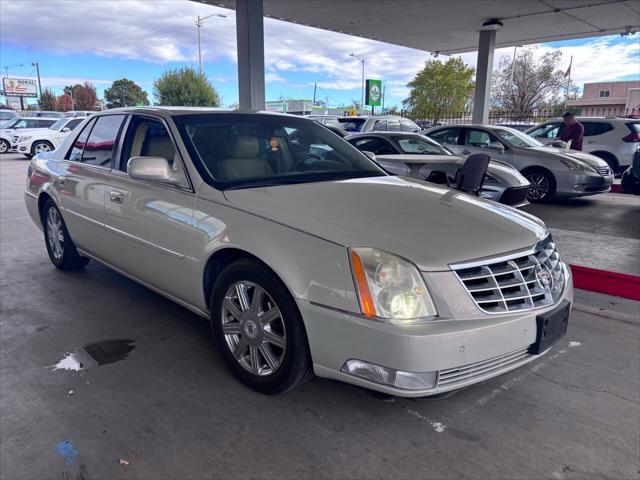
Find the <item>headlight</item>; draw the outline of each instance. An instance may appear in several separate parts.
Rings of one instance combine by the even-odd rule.
[[[370,317],[377,317],[400,323],[405,321],[437,316],[437,312],[426,286],[417,268],[409,262],[395,255],[369,247],[357,247],[349,249],[352,273],[357,290],[360,307],[363,314]]]
[[[571,170],[576,170],[588,172],[593,173],[597,173],[596,170],[591,167],[585,163],[570,159],[564,159],[564,158],[560,160],[565,166]]]
[[[23,142],[28,140],[32,137],[30,136],[21,136],[20,138],[19,136],[18,142]]]

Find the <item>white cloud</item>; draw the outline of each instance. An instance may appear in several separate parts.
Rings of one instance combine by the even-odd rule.
[[[278,74],[270,72],[269,72],[265,74],[265,82],[268,83],[281,82],[285,82],[286,80],[285,78]]]

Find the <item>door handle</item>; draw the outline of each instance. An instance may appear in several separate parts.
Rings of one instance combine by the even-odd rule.
[[[591,144],[596,143],[596,141],[592,140],[588,140],[590,141],[585,142]]]
[[[465,149],[461,150],[461,153],[464,154],[471,154],[471,151],[467,150],[468,149]]]
[[[116,191],[111,191],[110,194],[110,201],[114,203],[122,204],[124,200],[124,193]]]

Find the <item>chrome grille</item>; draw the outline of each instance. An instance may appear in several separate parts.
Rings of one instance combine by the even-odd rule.
[[[606,166],[602,166],[604,167],[597,167],[596,169],[599,174],[603,176],[607,176],[612,174],[612,169]]]
[[[529,359],[534,356],[528,353],[528,346],[515,351],[489,359],[482,361],[462,366],[439,371],[438,382],[438,387],[454,385],[459,383],[463,383],[487,375],[494,374],[500,371],[514,368],[518,364]]]
[[[540,242],[530,251],[512,255],[487,263],[481,261],[452,267],[455,272],[479,308],[488,313],[498,313],[527,310],[550,305],[556,302],[564,289],[565,279],[565,270],[550,234],[546,239]]]

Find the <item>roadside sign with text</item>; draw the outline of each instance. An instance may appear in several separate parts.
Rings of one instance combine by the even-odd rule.
[[[366,105],[371,106],[380,106],[382,99],[382,80],[366,79]]]
[[[36,80],[32,79],[9,78],[5,77],[3,80],[3,87],[5,96],[38,98]]]
[[[6,97],[8,107],[14,110],[20,110],[22,107],[21,101],[20,97]]]

